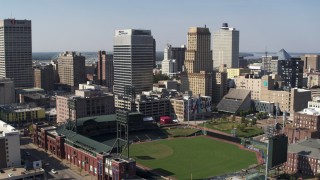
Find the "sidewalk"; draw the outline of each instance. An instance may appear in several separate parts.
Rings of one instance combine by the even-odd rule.
[[[61,159],[51,153],[52,152],[47,151],[47,153],[44,149],[40,148],[34,144],[32,143],[28,144],[35,149],[37,149],[37,150],[45,152],[49,156],[54,158],[59,161],[61,162],[59,163],[65,166],[71,170],[76,174],[80,175],[83,178],[80,179],[87,180],[97,180],[97,177],[94,176],[89,174],[89,172],[82,170],[81,174],[80,174],[79,167],[77,167],[77,166],[70,163],[65,159]]]

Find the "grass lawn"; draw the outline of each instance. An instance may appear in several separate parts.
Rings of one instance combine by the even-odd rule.
[[[235,145],[219,141],[203,136],[200,136],[192,138],[178,138],[170,140],[162,140],[145,143],[130,145],[130,151],[131,155],[138,163],[169,176],[172,176],[178,179],[191,179],[191,173],[193,179],[201,179],[236,171],[246,168],[253,164],[257,164],[257,161],[255,153],[240,149]]]
[[[187,128],[165,128],[167,129],[163,129],[169,136],[176,137],[186,137],[194,134],[195,133],[199,131],[199,129]]]
[[[239,123],[235,122],[227,122],[222,121],[218,122],[207,122],[205,126],[208,128],[218,130],[226,133],[231,134],[231,130],[239,125]],[[237,130],[237,136],[242,137],[251,137],[262,134],[264,133],[263,129],[262,129],[258,127],[246,127],[242,130],[241,131],[238,127]],[[203,126],[204,126],[204,124],[200,125]]]

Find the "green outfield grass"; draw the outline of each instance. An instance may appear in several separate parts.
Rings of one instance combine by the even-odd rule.
[[[198,129],[188,128],[167,128],[162,130],[165,131],[169,136],[176,137],[185,137],[193,135],[197,132],[201,130]]]
[[[219,141],[203,136],[191,138],[180,138],[169,140],[162,140],[138,144],[134,144],[130,146],[130,154],[138,163],[148,167],[161,173],[179,179],[191,179],[191,173],[193,179],[200,179],[223,174],[230,172],[234,172],[248,167],[253,164],[257,164],[256,156],[254,153],[240,149],[235,145]]]

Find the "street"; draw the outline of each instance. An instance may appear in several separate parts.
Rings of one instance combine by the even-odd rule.
[[[40,160],[42,160],[42,164],[43,168],[47,173],[47,178],[50,179],[57,179],[61,180],[62,179],[66,180],[77,179],[97,179],[93,177],[90,177],[87,172],[82,172],[81,176],[80,173],[75,166],[72,165],[72,168],[70,168],[70,165],[66,163],[66,161],[59,160],[59,159],[50,154],[48,154],[42,149],[37,147],[36,145],[32,144],[32,141],[30,137],[21,137],[21,147],[20,145],[21,151],[21,158],[26,161],[25,162],[29,161],[30,162]],[[50,169],[54,169],[57,173],[53,174]],[[45,164],[49,164],[46,167]]]

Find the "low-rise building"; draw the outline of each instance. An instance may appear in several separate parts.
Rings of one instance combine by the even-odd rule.
[[[228,68],[227,71],[227,78],[229,79],[233,79],[247,73],[250,73],[250,69],[246,68]]]
[[[35,169],[28,169],[21,167],[17,167],[19,168],[10,168],[0,169],[4,172],[2,173],[0,173],[0,179],[18,180],[38,179],[47,179],[45,170],[41,168]]]
[[[311,99],[311,91],[303,89],[293,88],[290,90],[286,91],[274,90],[270,90],[262,91],[261,100],[264,101],[277,103],[280,111],[283,112],[285,111],[291,114],[295,112],[300,111],[307,107],[308,107],[308,103]]]
[[[28,104],[10,104],[12,105],[8,105],[0,106],[0,117],[3,121],[12,123],[16,123],[35,122],[46,119],[45,118],[45,111],[43,108],[39,107],[34,107]]]
[[[225,72],[213,72],[213,94],[212,92],[213,98],[212,96],[213,103],[218,103],[223,97],[223,96],[227,94],[228,90],[228,84],[227,73]]]
[[[99,85],[94,85],[90,84],[79,84],[79,90],[76,90],[75,95],[71,95],[59,96],[56,97],[57,119],[57,123],[62,123],[69,119],[75,119],[83,117],[102,115],[111,114],[115,114],[114,100],[114,96],[105,92]]]
[[[310,176],[314,176],[320,173],[320,158],[319,154],[320,144],[320,140],[318,139],[306,139],[288,146],[288,152],[287,161],[285,165],[286,172],[293,174],[298,173],[298,174],[302,174]]]
[[[99,179],[121,179],[125,177],[128,178],[135,176],[136,170],[136,164],[134,160],[111,154],[115,140],[115,138],[113,138],[107,142],[99,142],[80,133],[90,130],[91,133],[95,133],[94,131],[98,125],[106,130],[111,128],[109,126],[114,130],[116,129],[116,119],[111,117],[91,117],[89,118],[85,118],[79,119],[79,126],[75,124],[75,121],[70,121],[67,123],[57,127],[51,126],[44,124],[34,124],[33,139],[33,143],[62,159],[66,159],[67,161],[93,176]],[[113,125],[111,125],[109,119],[113,119],[112,121]],[[141,126],[141,122],[134,122]],[[100,133],[110,132],[109,131],[101,132]],[[132,115],[137,116],[134,112]],[[111,114],[106,116],[112,116]],[[142,121],[142,118],[139,119]]]
[[[163,116],[169,116],[170,114],[170,99],[168,98],[163,97],[155,95],[150,95],[140,94],[142,95],[137,95],[137,96],[134,101],[135,110],[143,114],[144,117],[152,117],[154,120],[159,121],[160,117]],[[125,102],[122,97],[117,96],[115,99],[115,107],[120,108],[124,108],[124,104]],[[126,107],[130,109],[132,108],[132,106],[130,102]]]
[[[312,88],[320,87],[320,74],[319,72],[315,72],[313,73],[308,73],[307,76],[308,80],[307,78],[307,86],[309,89]]]
[[[19,131],[18,131],[13,127],[6,123],[0,120],[0,168],[15,167],[19,167],[21,164],[20,143],[20,136]]]
[[[211,105],[211,97],[207,96],[193,96],[185,95],[182,97],[170,99],[171,107],[171,117],[181,122],[191,120],[199,119],[211,117],[212,106]],[[189,115],[188,117],[188,113],[189,111]]]
[[[223,98],[219,103],[216,108],[219,110],[217,111],[231,113],[235,114],[241,111],[248,111],[251,107],[251,93],[249,90],[241,89],[237,89],[231,88],[228,93]]]
[[[297,112],[294,113],[293,119],[293,123],[285,128],[285,133],[287,134],[289,143],[294,143],[304,139],[311,138],[319,138],[320,136],[320,112],[315,110],[314,108],[306,108],[301,111]]]
[[[0,79],[0,104],[10,104],[15,102],[15,93],[14,88],[15,90],[14,83],[11,79],[1,78]]]
[[[253,100],[254,109],[259,112],[266,112],[270,114],[274,114],[275,108],[275,104],[274,102],[270,102],[257,100]]]

